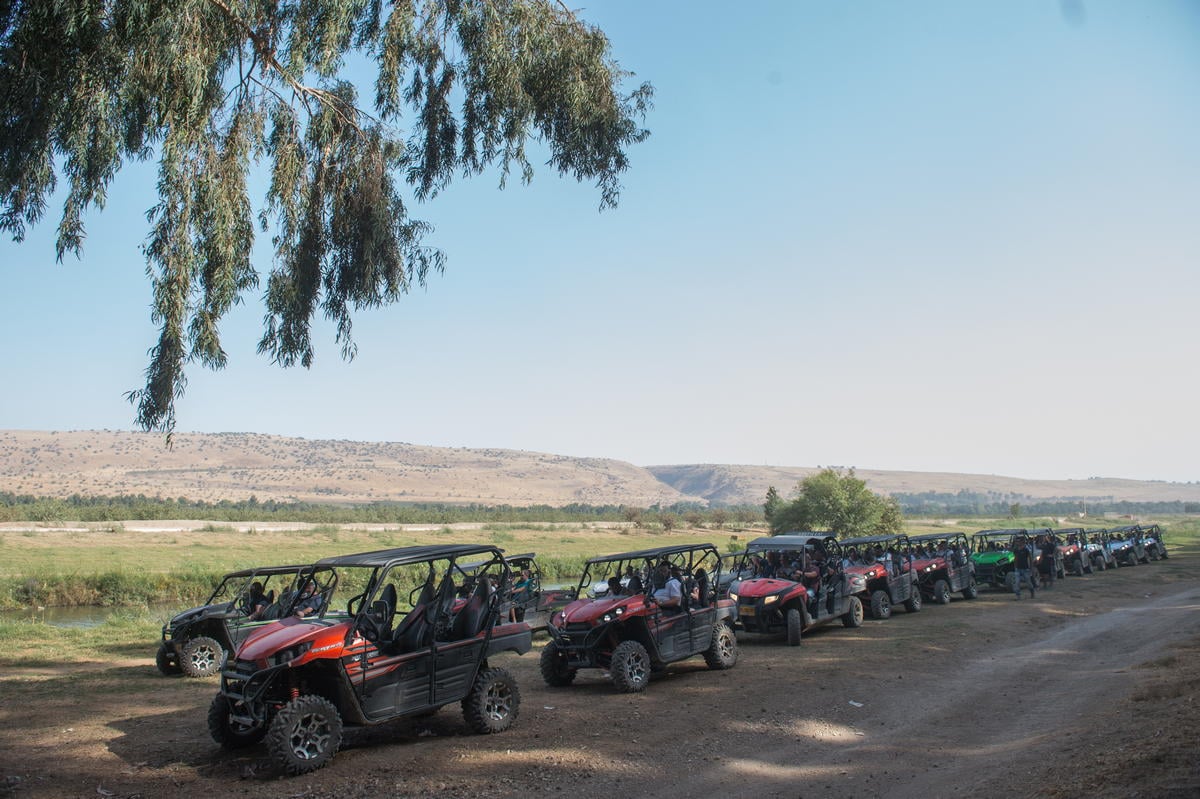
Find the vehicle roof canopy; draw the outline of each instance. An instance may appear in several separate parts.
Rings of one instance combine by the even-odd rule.
[[[684,544],[647,549],[594,557],[585,562],[589,564],[625,560],[654,559],[676,554],[699,550],[709,550],[716,552],[716,547],[710,543],[702,543],[698,544]]]
[[[503,557],[502,550],[492,545],[472,544],[458,545],[423,545],[388,549],[326,558],[316,562],[314,569],[325,566],[336,567],[375,567],[400,565],[449,558],[454,558],[491,553]]]
[[[936,533],[928,533],[909,537],[909,541],[914,543],[935,540],[947,539],[961,537],[965,539],[966,533],[959,531],[954,532]]]
[[[840,542],[843,547],[867,545],[868,544],[880,544],[892,541],[901,540],[908,540],[907,536],[903,534],[886,534],[882,535],[866,536],[849,539],[845,539]]]
[[[1008,529],[993,529],[980,531],[974,536],[1001,536],[1024,535],[1028,535],[1029,531],[1024,528],[1010,528]]]
[[[224,579],[257,576],[272,576],[298,573],[300,571],[308,568],[313,564],[295,564],[297,565],[278,566],[251,568],[230,572],[224,575]]]
[[[813,543],[824,543],[832,541],[836,544],[836,539],[831,533],[807,532],[795,532],[784,535],[761,537],[750,542],[746,548],[746,553],[750,552],[789,549],[799,549]]]

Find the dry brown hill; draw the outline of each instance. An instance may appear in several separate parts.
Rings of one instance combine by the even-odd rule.
[[[696,500],[658,481],[646,470],[617,460],[578,458],[515,450],[440,448],[407,444],[305,439],[243,433],[177,434],[168,450],[161,435],[112,431],[47,432],[0,430],[0,491],[46,496],[138,494],[209,501],[247,499],[344,503],[405,502],[480,503],[491,505],[627,504],[639,507]]]
[[[169,451],[160,435],[115,431],[6,431],[0,431],[0,491],[45,496],[140,494],[210,501],[247,499],[344,503],[397,502],[480,503],[490,505],[621,504],[638,507],[689,502],[759,504],[772,484],[786,497],[815,468],[724,465],[685,465],[641,467],[612,459],[578,458],[518,450],[441,448],[408,444],[305,439],[245,433],[177,434]],[[965,490],[1019,498],[1077,498],[1140,501],[1200,501],[1200,484],[1108,479],[1041,481],[989,475],[862,470],[856,473],[881,493]]]
[[[1144,481],[1116,478],[1092,478],[1084,480],[1035,480],[994,475],[876,470],[865,469],[854,472],[874,491],[885,494],[934,492],[953,493],[963,490],[1005,497],[1040,499],[1120,500],[1135,502],[1168,501],[1200,501],[1200,483],[1179,483],[1160,481]],[[712,502],[724,504],[761,503],[770,485],[775,487],[783,497],[790,496],[800,481],[820,470],[815,467],[788,467],[698,464],[646,467],[658,479],[683,493],[702,496]]]

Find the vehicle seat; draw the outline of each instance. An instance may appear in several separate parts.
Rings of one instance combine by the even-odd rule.
[[[380,598],[374,601],[371,607],[371,613],[380,620],[379,639],[384,640],[390,638],[392,633],[392,622],[397,602],[397,592],[394,584],[389,583],[380,594]]]
[[[698,596],[698,607],[706,607],[710,601],[709,590],[709,582],[706,570],[700,568],[695,575],[695,580]]]
[[[492,592],[490,582],[486,579],[479,579],[467,603],[455,617],[450,630],[449,640],[463,640],[473,638],[482,631],[490,611]]]

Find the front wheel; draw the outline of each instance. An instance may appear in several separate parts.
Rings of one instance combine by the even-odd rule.
[[[871,594],[871,611],[873,618],[884,620],[890,618],[891,614],[891,603],[889,595],[884,590],[877,590]]]
[[[225,654],[223,647],[214,639],[204,636],[199,636],[192,639],[183,647],[181,660],[179,665],[185,675],[189,677],[200,678],[211,676],[218,673],[221,667]]]
[[[1084,576],[1085,571],[1084,566],[1082,559],[1079,559],[1074,562],[1074,567],[1073,571],[1076,576],[1080,577]]]
[[[951,600],[949,582],[940,579],[935,582],[933,589],[933,599],[938,604],[944,605],[949,604]]]
[[[486,670],[479,675],[471,692],[462,702],[462,707],[464,718],[470,728],[479,734],[493,734],[509,729],[519,714],[520,694],[515,680],[504,668],[492,668]]]
[[[229,701],[224,695],[218,693],[211,702],[207,718],[208,728],[212,739],[226,749],[235,749],[254,745],[265,737],[268,729],[264,726],[246,725],[234,720],[232,716]]]
[[[794,607],[786,610],[786,622],[787,644],[790,646],[800,646],[803,626],[803,619],[800,611]]]
[[[861,627],[864,619],[864,609],[860,598],[856,596],[850,596],[847,601],[848,609],[841,617],[842,622],[844,627],[853,629]]]
[[[162,642],[156,654],[156,666],[162,675],[171,676],[179,674],[183,671],[180,666],[176,661],[175,655],[173,650],[166,642]]]
[[[734,632],[726,622],[720,622],[714,626],[712,640],[709,648],[704,654],[706,663],[710,669],[719,670],[731,669],[736,664],[738,657],[738,642]]]
[[[552,687],[564,687],[570,685],[576,677],[577,670],[568,666],[565,656],[560,652],[555,642],[551,641],[544,648],[541,654],[539,662],[540,672],[546,684]]]
[[[623,693],[633,693],[643,691],[649,683],[651,668],[650,658],[645,648],[638,641],[628,640],[620,643],[613,651],[611,662],[611,678],[616,688]]]
[[[326,765],[338,750],[342,741],[343,725],[339,713],[332,703],[317,695],[303,695],[290,701],[277,713],[268,730],[266,743],[272,759],[286,774],[297,775],[314,771]]]

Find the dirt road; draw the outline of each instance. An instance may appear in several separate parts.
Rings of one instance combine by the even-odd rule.
[[[1190,729],[1200,690],[1200,588],[1194,562],[1177,556],[1168,561],[1068,580],[1030,602],[995,593],[871,622],[854,631],[835,625],[809,634],[797,649],[775,638],[741,635],[741,660],[730,672],[708,672],[700,659],[673,667],[640,695],[619,695],[599,673],[583,673],[570,689],[550,689],[538,677],[536,654],[505,660],[523,690],[522,714],[513,730],[492,737],[468,736],[455,706],[423,722],[406,722],[354,734],[328,768],[304,777],[280,780],[268,770],[259,747],[235,755],[220,750],[207,736],[204,714],[217,683],[160,677],[147,659],[28,675],[0,707],[0,789],[18,797],[179,796],[319,797],[742,796],[771,797],[955,797],[969,795],[1080,797],[1194,797],[1200,794],[1200,757]]]

